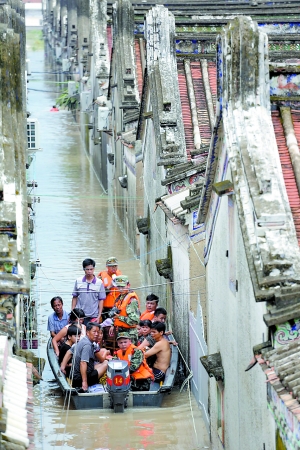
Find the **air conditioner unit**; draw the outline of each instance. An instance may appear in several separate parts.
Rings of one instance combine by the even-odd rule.
[[[76,82],[74,81],[68,81],[68,96],[71,97],[75,95],[77,90],[76,87]]]
[[[37,119],[29,118],[27,120],[27,134],[28,150],[31,151],[35,151],[40,149],[39,134],[39,123]]]
[[[62,71],[65,72],[69,72],[70,67],[71,63],[70,63],[69,59],[63,58],[62,61]]]
[[[108,126],[108,117],[110,110],[110,108],[106,106],[104,106],[98,108],[98,131],[100,131],[107,130]]]
[[[85,92],[81,92],[80,97],[81,111],[83,112],[87,112],[91,106],[92,102],[92,98],[91,91],[83,91]]]
[[[28,59],[26,59],[26,71],[28,76],[31,75],[30,60]]]
[[[57,59],[61,57],[62,52],[62,48],[59,46],[58,45],[55,49],[56,57]]]

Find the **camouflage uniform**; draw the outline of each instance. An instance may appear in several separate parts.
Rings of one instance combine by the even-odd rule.
[[[126,306],[126,312],[128,316],[128,317],[118,315],[118,319],[122,322],[129,325],[129,326],[133,326],[134,325],[136,327],[139,322],[140,318],[140,314],[138,302],[137,300],[132,299],[130,303]],[[127,332],[130,336],[131,341],[135,345],[137,345],[138,339],[138,332],[136,328],[128,328],[118,326],[118,333],[125,332]],[[127,294],[127,293],[121,296],[124,298]]]
[[[144,352],[138,348],[134,348],[131,356],[129,370],[130,374],[132,374],[137,370],[138,370],[143,362],[144,358]],[[131,378],[131,389],[134,391],[148,391],[150,387],[150,379],[139,379],[137,380],[132,377]],[[118,338],[129,338],[130,334],[127,328],[126,332],[122,332],[118,334]]]

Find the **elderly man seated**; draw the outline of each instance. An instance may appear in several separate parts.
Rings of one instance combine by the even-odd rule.
[[[106,372],[108,361],[112,356],[107,355],[105,360],[101,363],[97,362],[95,355],[95,348],[93,344],[99,340],[99,324],[88,323],[86,327],[86,336],[68,350],[61,364],[61,371],[66,374],[66,366],[72,355],[74,355],[75,360],[74,364],[73,373],[71,372],[70,376],[72,380],[72,387],[81,387],[83,391],[87,391],[88,387],[98,383],[102,375]]]

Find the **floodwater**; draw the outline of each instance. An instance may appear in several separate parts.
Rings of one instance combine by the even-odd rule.
[[[32,259],[40,259],[41,266],[37,268],[37,275],[31,287],[38,307],[38,324],[39,346],[37,354],[46,360],[47,318],[51,312],[50,299],[55,295],[60,295],[64,300],[65,309],[70,309],[72,291],[75,279],[82,274],[81,261],[87,257],[96,259],[96,270],[104,269],[107,256],[117,256],[121,270],[128,275],[132,286],[140,288],[141,282],[139,262],[127,244],[110,207],[110,202],[93,171],[82,145],[78,129],[70,113],[66,111],[49,112],[59,93],[59,84],[49,65],[45,61],[44,51],[28,51],[32,73],[28,86],[28,109],[31,113],[31,117],[40,120],[40,144],[42,151],[36,152],[28,173],[28,179],[37,181],[38,185],[31,194],[38,200],[34,205],[35,215],[35,233],[31,235]],[[209,440],[201,415],[194,400],[187,391],[180,394],[178,390],[164,400],[163,408],[126,410],[125,414],[115,414],[110,410],[74,411],[57,390],[50,367],[46,362],[41,383],[35,387],[35,433],[37,449],[132,450],[158,450],[162,449],[189,450],[209,448]],[[150,292],[146,289],[138,291],[143,299]]]

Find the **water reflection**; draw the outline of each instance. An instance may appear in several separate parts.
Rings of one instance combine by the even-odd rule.
[[[69,112],[63,111],[54,114],[49,110],[55,102],[56,93],[47,91],[57,91],[54,74],[34,74],[34,72],[50,72],[51,68],[47,64],[43,67],[43,53],[30,53],[32,75],[29,86],[34,86],[35,91],[29,91],[29,109],[33,117],[39,119],[42,152],[37,153],[29,171],[29,177],[39,182],[35,194],[42,200],[36,204],[35,233],[32,242],[34,258],[40,258],[42,266],[37,269],[37,275],[32,287],[37,299],[39,323],[39,356],[46,358],[47,327],[47,317],[51,313],[50,300],[55,294],[63,297],[66,310],[70,308],[72,291],[75,279],[82,273],[81,263],[84,258],[91,257],[96,260],[98,271],[104,268],[107,257],[116,256],[119,260],[121,270],[128,275],[132,286],[141,286],[139,263],[128,246],[114,217],[107,195],[103,192],[82,148],[80,134]],[[208,437],[195,402],[190,403],[187,393],[174,393],[166,399],[161,409],[128,410],[123,414],[115,414],[110,411],[82,411],[68,410],[66,400],[61,398],[53,383],[53,375],[47,363],[43,376],[44,380],[35,389],[36,449],[45,449],[126,450],[158,449],[189,450],[207,448]],[[146,289],[137,291],[142,299],[150,292]],[[193,416],[196,422],[196,433],[193,424]]]

